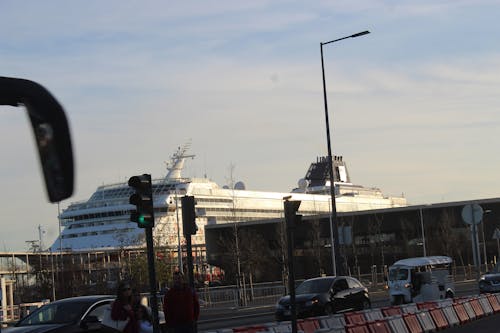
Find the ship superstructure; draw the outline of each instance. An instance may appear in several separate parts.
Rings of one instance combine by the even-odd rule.
[[[299,213],[303,215],[314,215],[330,212],[329,177],[327,169],[327,159],[323,157],[312,163],[304,179],[299,180],[299,187],[288,193],[247,190],[241,181],[230,187],[222,187],[207,178],[182,178],[182,172],[185,161],[195,156],[188,154],[190,144],[180,147],[173,155],[167,167],[168,173],[164,178],[153,180],[153,195],[155,215],[154,240],[158,246],[177,246],[182,230],[181,197],[185,195],[195,196],[198,233],[192,237],[193,245],[203,245],[205,241],[203,225],[278,218],[283,217],[283,198],[292,195],[294,200],[301,200]],[[132,190],[126,183],[99,186],[94,194],[87,200],[70,204],[60,215],[61,223],[64,227],[60,236],[51,247],[51,251],[68,250],[93,250],[126,248],[144,246],[144,231],[130,221],[130,212],[134,207],[128,203]],[[334,157],[335,175],[336,208],[338,212],[375,209],[406,206],[406,199],[402,197],[385,197],[378,188],[368,188],[350,183],[346,165],[341,157]]]

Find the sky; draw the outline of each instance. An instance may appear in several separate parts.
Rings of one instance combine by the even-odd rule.
[[[49,90],[63,105],[70,122],[76,174],[74,195],[58,205],[48,202],[28,119],[23,109],[0,105],[0,183],[1,230],[0,251],[26,251],[30,240],[39,240],[39,226],[43,229],[42,242],[46,248],[56,239],[59,229],[57,214],[72,202],[87,200],[99,185],[126,181],[132,175],[150,173],[154,179],[166,175],[165,163],[179,145],[191,140],[191,152],[197,157],[187,162],[184,176],[209,177],[223,186],[232,178],[243,181],[249,190],[291,191],[316,157],[327,155],[320,44],[369,29],[370,34],[323,45],[332,152],[345,158],[353,184],[380,188],[387,195],[404,195],[411,205],[500,197],[500,139],[500,21],[500,0],[408,1],[404,0],[312,1],[279,0],[227,1],[112,1],[0,0],[0,75],[34,80]]]

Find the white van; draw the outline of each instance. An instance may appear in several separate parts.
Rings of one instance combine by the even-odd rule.
[[[391,304],[395,305],[414,302],[421,302],[454,297],[454,284],[451,270],[452,258],[445,256],[429,256],[403,259],[396,262],[389,268],[388,285]]]

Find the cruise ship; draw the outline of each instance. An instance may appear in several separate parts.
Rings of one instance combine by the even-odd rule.
[[[237,182],[232,186],[220,186],[206,178],[182,178],[182,172],[186,160],[195,156],[189,154],[190,144],[188,143],[177,149],[167,164],[167,173],[164,178],[153,180],[153,196],[155,217],[154,240],[156,245],[176,247],[183,240],[182,233],[181,197],[187,195],[194,196],[196,201],[196,222],[199,230],[192,238],[193,245],[201,245],[205,244],[204,225],[279,218],[284,217],[283,198],[291,195],[293,200],[301,200],[299,213],[303,215],[313,215],[331,212],[328,157],[320,157],[311,164],[304,178],[300,179],[297,187],[288,193],[247,190],[243,182]],[[49,250],[54,252],[65,251],[112,250],[145,246],[144,230],[137,227],[136,223],[130,222],[130,213],[135,207],[128,203],[132,190],[127,183],[114,184],[99,186],[88,200],[72,203],[58,216],[64,229]],[[346,163],[340,156],[334,156],[335,178],[336,208],[338,212],[367,210],[406,206],[408,201],[403,197],[385,197],[379,188],[365,187],[351,183]]]

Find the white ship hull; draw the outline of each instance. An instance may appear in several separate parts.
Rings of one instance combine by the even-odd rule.
[[[177,247],[182,230],[181,197],[185,195],[195,196],[198,231],[192,238],[193,245],[205,244],[204,225],[244,221],[283,218],[283,198],[292,195],[293,200],[301,200],[299,212],[303,215],[316,215],[330,212],[330,204],[329,186],[325,185],[299,188],[290,193],[270,192],[223,188],[208,179],[184,179],[180,177],[185,158],[192,157],[185,154],[187,146],[174,154],[169,174],[163,179],[153,181],[153,194],[155,213],[154,241],[156,245]],[[85,202],[73,203],[59,215],[64,229],[51,248],[52,251],[67,250],[77,251],[114,249],[145,246],[144,230],[137,227],[136,223],[130,222],[130,212],[134,207],[128,203],[131,190],[126,183],[102,186]],[[367,188],[340,181],[336,184],[336,208],[338,212],[355,211],[406,206],[406,199],[399,197],[384,197],[378,188]]]

